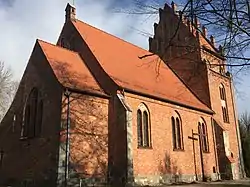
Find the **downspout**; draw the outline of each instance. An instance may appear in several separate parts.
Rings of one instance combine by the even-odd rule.
[[[239,157],[239,163],[240,167],[239,169],[241,172],[241,177],[244,178],[246,177],[244,166],[244,164],[242,152],[241,138],[240,136],[239,125],[237,120],[236,117],[237,116],[236,112],[235,108],[236,109],[234,98],[234,92],[232,88],[232,77],[230,77],[230,90],[231,94],[232,102],[234,117],[235,124],[236,128],[236,133],[238,145]]]
[[[67,88],[64,94],[66,96],[67,100],[67,119],[66,136],[66,145],[65,152],[66,150],[65,159],[65,187],[67,187],[68,183],[69,175],[69,164],[70,148],[70,136],[69,132],[70,128],[70,93]]]

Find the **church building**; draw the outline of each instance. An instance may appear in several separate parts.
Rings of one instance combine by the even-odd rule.
[[[225,67],[226,60],[223,56],[223,51],[220,47],[216,48],[215,37],[207,37],[207,29],[199,23],[198,18],[191,21],[177,11],[176,4],[172,3],[159,10],[159,22],[154,24],[154,36],[149,38],[149,51],[145,50],[81,21],[76,18],[76,8],[68,3],[66,10],[65,22],[56,45],[37,39],[15,97],[8,111],[0,124],[0,185],[19,186],[80,186],[97,184],[132,185],[152,185],[199,181],[213,181],[223,179],[241,179],[244,175],[244,170],[232,77]]]

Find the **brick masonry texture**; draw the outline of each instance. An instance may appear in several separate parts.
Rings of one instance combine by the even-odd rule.
[[[169,37],[174,31],[178,17],[167,4],[160,12],[160,22],[154,25],[155,29],[154,37],[149,39],[149,48],[159,56],[185,85],[188,92],[192,92],[202,103],[205,107],[209,107],[214,113],[175,103],[126,89],[121,88],[103,68],[87,43],[77,29],[73,14],[68,16],[58,40],[57,47],[64,47],[79,53],[78,63],[82,61],[93,78],[92,84],[96,84],[100,92],[104,91],[103,95],[96,95],[93,90],[70,90],[70,135],[69,186],[78,186],[81,180],[83,185],[93,183],[108,183],[118,185],[127,183],[144,185],[149,184],[170,183],[183,181],[188,182],[194,181],[196,176],[202,180],[202,162],[204,167],[204,174],[207,180],[216,180],[221,177],[237,179],[241,176],[240,165],[240,151],[238,142],[237,129],[238,123],[235,115],[234,96],[232,91],[231,78],[228,74],[221,73],[219,68],[211,65],[213,63],[224,63],[224,60],[208,51],[217,52],[208,40],[200,33],[192,32],[186,23],[181,24],[176,37],[172,42],[176,44],[188,44],[192,51],[184,51],[173,45],[168,51],[164,51],[164,45],[169,42]],[[0,169],[0,184],[25,186],[25,181],[34,186],[64,186],[66,131],[68,103],[65,93],[65,88],[59,83],[50,66],[42,48],[36,43],[12,105],[1,123],[0,130],[0,149],[4,150],[3,164]],[[43,100],[44,105],[41,136],[25,140],[21,140],[21,131],[24,121],[24,110],[26,101],[30,92],[35,86],[39,92],[39,99]],[[149,116],[151,147],[147,148],[138,148],[137,125],[137,109],[142,102],[149,110]],[[173,150],[171,116],[179,115],[181,120],[184,150]],[[204,122],[207,128],[209,151],[203,154],[203,159],[201,159],[199,141],[193,141],[188,137],[198,132],[198,122]],[[229,118],[229,123],[223,123],[219,88],[220,84],[224,84]],[[223,137],[224,130],[229,133],[229,147],[230,155],[226,155]],[[178,97],[184,97],[182,90],[178,90]],[[68,6],[68,15],[72,7]],[[15,114],[17,120],[12,123]],[[110,63],[118,63],[110,59]],[[162,47],[159,50],[159,40]],[[106,34],[99,30],[99,34]]]

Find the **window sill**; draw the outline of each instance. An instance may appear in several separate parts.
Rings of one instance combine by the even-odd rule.
[[[173,151],[178,152],[185,152],[185,150],[183,149],[173,149]]]
[[[136,148],[141,149],[153,149],[152,146],[139,146]]]
[[[41,138],[37,136],[38,137],[20,137],[19,139],[20,141],[24,141],[34,139]]]
[[[203,153],[208,154],[211,152],[209,151],[202,151]]]
[[[24,141],[30,139],[27,137],[20,137],[19,139],[20,141]]]

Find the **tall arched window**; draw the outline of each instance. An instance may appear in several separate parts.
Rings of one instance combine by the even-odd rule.
[[[221,103],[222,107],[221,106],[222,110],[222,114],[223,120],[225,123],[229,123],[229,118],[227,105],[226,98],[226,93],[225,88],[223,84],[220,84],[219,88],[220,94]]]
[[[172,131],[173,146],[175,150],[177,148],[176,133],[175,118],[173,117],[171,117]]]
[[[29,138],[35,137],[36,136],[40,134],[42,120],[43,104],[41,99],[39,102],[39,104],[38,105],[39,93],[37,88],[33,88],[30,93],[26,101],[24,119],[24,125],[22,131],[22,137]]]
[[[200,135],[200,139],[203,152],[209,152],[209,146],[208,139],[207,126],[204,120],[202,118],[198,123],[198,131]]]
[[[24,137],[28,137],[29,131],[28,133],[30,121],[30,106],[28,103],[25,108],[25,115],[24,124],[22,136]]]
[[[31,92],[30,95],[29,100],[30,98],[29,104],[30,102],[30,121],[29,128],[28,133],[29,131],[29,137],[34,137],[35,135],[36,122],[37,114],[37,109],[38,95],[38,91],[35,87]]]
[[[140,105],[137,111],[137,123],[138,143],[138,147],[150,147],[151,145],[151,134],[150,123],[150,119],[149,112],[145,104],[140,104]]]
[[[172,133],[173,145],[174,150],[183,150],[184,148],[183,144],[183,140],[182,125],[180,115],[176,112],[171,118],[172,129]]]
[[[143,146],[143,140],[142,125],[142,114],[140,109],[138,109],[137,114],[137,125],[138,139],[138,146]]]
[[[40,100],[38,105],[37,114],[37,124],[35,130],[35,136],[40,136],[41,132],[42,125],[43,111],[43,102],[44,101]]]

